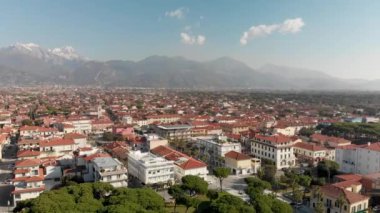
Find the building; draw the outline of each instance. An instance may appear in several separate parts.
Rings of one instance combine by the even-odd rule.
[[[167,124],[176,122],[180,120],[181,116],[176,114],[167,114],[165,115],[156,115],[148,116],[146,117],[147,121],[147,124],[152,124],[156,122],[163,123],[163,124]]]
[[[87,135],[87,134],[92,132],[92,123],[91,119],[85,117],[75,118],[77,117],[72,117],[63,122],[63,124],[68,124],[73,126],[74,128],[74,132]]]
[[[276,135],[255,135],[251,142],[251,154],[256,158],[269,160],[275,163],[277,169],[287,168],[291,167],[295,165],[295,158],[293,150],[293,146],[296,141],[301,141],[298,139],[296,139],[280,134]]]
[[[14,202],[15,206],[20,201],[37,197],[45,190],[43,169],[40,168],[41,160],[39,159],[28,159],[24,160],[20,160],[15,163],[15,168],[14,172],[15,178],[11,180],[15,188],[12,192]]]
[[[128,178],[127,174],[127,170],[120,161],[111,157],[99,157],[92,160],[94,172],[94,181],[97,181],[109,183],[113,186],[116,187],[127,187],[128,183],[127,182]]]
[[[146,150],[151,150],[159,146],[164,146],[168,145],[168,140],[159,136],[160,135],[154,134],[145,134],[144,136],[146,140]]]
[[[189,125],[158,125],[154,127],[155,132],[160,136],[164,138],[170,139],[179,138],[186,138],[191,137],[191,128],[193,128]]]
[[[295,143],[293,147],[295,156],[296,156],[299,162],[309,162],[312,164],[317,164],[317,163],[326,159],[329,160],[335,160],[335,150],[333,149],[329,149],[325,147],[313,143],[303,142],[297,142],[299,143]]]
[[[9,144],[10,140],[9,135],[5,134],[0,134],[0,159],[2,159],[2,155],[5,150],[4,149],[7,144]]]
[[[207,168],[207,164],[201,161],[197,160],[171,148],[167,146],[159,146],[151,150],[152,153],[158,156],[164,157],[166,159],[172,161],[174,161],[175,169],[175,176],[177,180],[181,180],[182,177],[188,175],[193,175],[198,176],[206,180],[209,172]]]
[[[225,167],[231,168],[232,174],[237,175],[243,175],[257,173],[258,169],[261,167],[261,163],[260,159],[255,158],[251,158],[250,156],[234,151],[230,151],[225,154]]]
[[[74,133],[69,133],[64,135],[63,139],[73,140],[76,148],[82,148],[87,146],[87,136],[83,135],[84,134]]]
[[[56,138],[51,140],[41,141],[39,143],[39,147],[42,155],[45,156],[57,156],[66,154],[70,154],[79,147],[75,147],[75,143],[73,139],[66,139]]]
[[[0,127],[5,126],[11,125],[12,124],[11,115],[12,113],[4,111],[0,111]]]
[[[174,183],[175,174],[174,169],[174,162],[165,159],[165,158],[157,156],[149,152],[143,153],[140,151],[133,151],[129,153],[128,160],[128,169],[129,175],[133,177],[138,179],[141,183],[146,184],[170,184]]]
[[[351,144],[351,141],[347,140],[343,138],[336,137],[319,134],[314,134],[310,136],[311,141],[317,143],[321,146],[325,146],[334,148],[342,146],[346,146]]]
[[[326,213],[333,213],[337,212],[348,213],[364,212],[368,207],[369,197],[360,194],[354,191],[349,190],[344,187],[332,184],[330,185],[325,185],[321,187],[320,191],[322,196],[320,198],[322,203],[324,207]],[[310,203],[313,208],[317,205],[318,197],[312,196]],[[343,199],[343,205],[339,207],[339,202],[336,201],[339,199]]]
[[[226,136],[216,136],[214,137],[202,137],[196,138],[196,142],[200,149],[202,155],[203,154],[208,160],[209,164],[213,165],[214,166],[223,166],[224,164],[223,159],[226,153],[232,151],[241,152],[241,144],[239,143],[228,142]]]
[[[336,148],[336,162],[340,165],[339,170],[342,172],[349,173],[368,174],[375,173],[380,171],[380,141],[375,143],[370,143],[362,145],[349,145]]]
[[[25,138],[33,139],[34,138],[43,138],[48,139],[54,137],[58,134],[58,130],[54,128],[41,127],[37,126],[23,126],[19,128],[20,136],[20,137]]]

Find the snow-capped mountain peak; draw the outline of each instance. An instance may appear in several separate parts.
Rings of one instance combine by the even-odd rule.
[[[33,49],[37,49],[41,47],[40,46],[34,43],[17,43],[11,46],[12,48],[12,46],[19,49],[25,49],[31,51],[33,51]]]
[[[64,58],[68,60],[75,60],[82,59],[82,58],[76,51],[72,46],[66,46],[64,47],[51,49],[47,50],[51,53]]]
[[[60,64],[64,62],[65,61],[74,61],[85,60],[87,59],[81,56],[80,56],[72,46],[68,46],[57,48],[47,49],[42,47],[37,44],[33,43],[18,43],[2,48],[1,47],[0,51],[5,51],[9,54],[19,54],[31,56],[45,61],[47,62],[51,62],[55,64]]]

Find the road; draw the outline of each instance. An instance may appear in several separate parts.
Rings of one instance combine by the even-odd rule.
[[[223,180],[223,190],[229,193],[239,197],[245,201],[249,201],[249,197],[245,192],[246,187],[247,189],[247,184],[246,184],[244,179],[253,175],[241,175],[239,176],[231,175],[229,176]],[[219,180],[214,176],[209,175],[211,176],[206,177],[209,183],[209,189],[220,189],[220,185]]]
[[[8,206],[9,203],[8,203],[11,199],[11,193],[13,189],[13,185],[8,184],[4,184],[5,181],[13,178],[13,166],[12,166],[16,160],[17,146],[14,144],[9,144],[5,146],[5,147],[2,158],[0,164],[0,212],[7,212],[13,209]]]

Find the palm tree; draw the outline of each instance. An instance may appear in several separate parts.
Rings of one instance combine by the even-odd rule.
[[[322,201],[321,203],[321,199],[323,195],[321,191],[319,186],[318,186],[314,188],[312,193],[313,197],[317,199],[317,202],[315,207],[314,208],[315,212],[318,213],[323,213],[324,211],[324,207]]]
[[[344,204],[345,205],[347,203],[345,197],[344,198],[343,193],[340,193],[340,194],[337,200],[336,201],[337,204],[340,210],[340,213],[342,212],[342,208]]]

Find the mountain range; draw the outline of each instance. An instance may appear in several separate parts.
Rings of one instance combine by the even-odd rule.
[[[80,55],[71,47],[48,49],[32,43],[23,44],[19,43],[6,47],[0,48],[0,86],[6,86],[39,85],[43,84],[111,86],[157,88],[219,89],[260,89],[283,90],[380,90],[380,80],[349,80],[333,77],[323,72],[268,64],[258,69],[254,69],[239,61],[228,57],[222,57],[214,60],[202,62],[190,60],[182,57],[151,56],[139,61],[118,60],[102,61],[91,60]]]

